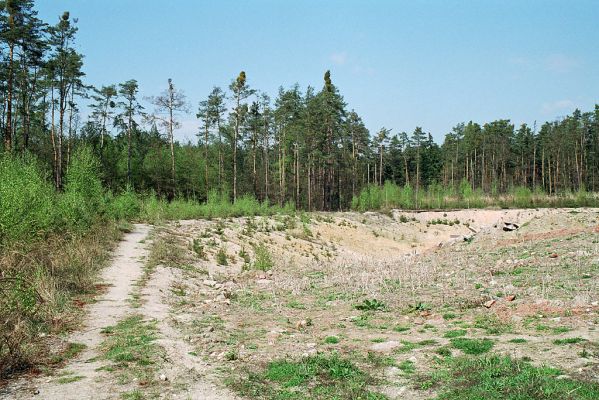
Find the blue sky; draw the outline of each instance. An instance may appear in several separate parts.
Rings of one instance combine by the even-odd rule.
[[[225,88],[241,69],[246,71],[249,84],[275,97],[278,86],[311,85],[320,90],[324,71],[328,69],[349,106],[358,112],[372,133],[384,126],[398,132],[421,126],[438,141],[458,122],[471,120],[482,122],[503,118],[511,119],[515,123],[543,121],[568,114],[577,108],[590,111],[599,100],[599,1],[570,0],[386,1],[230,0],[211,1],[177,0],[39,0],[36,7],[44,21],[54,23],[65,9],[79,20],[78,48],[85,56],[87,82],[98,86],[137,78],[143,96],[155,95],[164,90],[169,76],[187,96],[193,113],[182,116],[183,126],[177,134],[178,139],[195,139],[198,124],[194,117],[198,102],[205,98],[214,84]]]

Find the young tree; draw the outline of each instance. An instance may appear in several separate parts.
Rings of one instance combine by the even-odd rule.
[[[222,134],[223,134],[221,125],[226,111],[225,98],[225,94],[221,88],[215,86],[208,97],[208,113],[210,121],[210,125],[215,127],[217,132],[218,142],[218,181],[219,189],[223,188],[224,163]]]
[[[160,121],[167,133],[167,138],[170,147],[171,167],[171,196],[174,198],[176,194],[176,179],[175,160],[174,137],[174,130],[180,127],[180,122],[176,119],[178,113],[187,112],[187,105],[186,98],[182,91],[176,89],[170,78],[168,80],[168,87],[161,95],[150,98],[151,103],[156,107],[155,112],[149,118]]]
[[[70,93],[74,88],[83,86],[81,82],[81,78],[84,74],[81,70],[83,64],[81,55],[74,50],[73,45],[77,29],[74,25],[78,20],[71,21],[69,12],[64,12],[56,25],[49,28],[50,38],[50,42],[54,49],[54,53],[52,58],[54,86],[58,89],[59,128],[57,136],[55,170],[55,183],[57,189],[62,189],[62,170],[63,158],[62,154],[64,131],[64,118],[70,97]]]
[[[232,113],[234,120],[234,128],[232,144],[233,150],[233,201],[235,202],[237,198],[237,182],[238,178],[237,169],[238,162],[237,158],[238,144],[240,133],[240,129],[246,116],[248,109],[247,104],[241,103],[250,96],[256,92],[247,85],[245,72],[241,71],[238,77],[230,84],[229,88],[231,91],[235,106]]]
[[[137,129],[138,124],[134,121],[136,116],[142,113],[143,108],[139,103],[137,99],[138,89],[138,83],[134,78],[123,83],[119,84],[119,94],[123,97],[124,101],[119,102],[119,107],[122,111],[118,119],[121,125],[126,126],[127,136],[127,185],[131,187],[132,181],[131,177],[132,173],[131,169],[132,151],[132,139],[133,131]]]
[[[92,115],[97,121],[101,129],[100,132],[100,148],[103,149],[104,145],[104,138],[107,133],[106,123],[112,119],[116,105],[115,100],[117,96],[117,90],[115,85],[110,85],[108,86],[103,86],[99,89],[95,89],[95,94],[91,96],[95,102],[90,105],[93,111]]]
[[[209,100],[200,101],[198,109],[196,116],[201,122],[200,131],[200,136],[203,130],[204,144],[204,149],[205,169],[204,173],[205,187],[206,198],[209,192],[209,158],[209,134],[211,127],[211,117],[210,113]]]

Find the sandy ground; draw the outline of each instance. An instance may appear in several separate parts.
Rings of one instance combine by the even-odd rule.
[[[412,212],[396,210],[387,215],[376,213],[316,213],[304,215],[188,221],[179,221],[157,229],[155,241],[167,238],[177,259],[158,265],[141,290],[142,306],[134,311],[158,322],[159,344],[165,355],[158,372],[169,379],[160,389],[159,398],[232,399],[237,397],[223,387],[223,378],[240,378],[249,370],[258,371],[270,361],[281,357],[294,358],[332,350],[365,357],[372,352],[392,358],[398,363],[408,360],[414,363],[419,374],[427,371],[436,356],[435,349],[451,344],[444,332],[464,328],[470,338],[493,338],[495,351],[562,368],[571,376],[599,380],[599,209],[544,209],[540,210],[466,210],[442,212]],[[117,249],[112,265],[103,272],[103,280],[111,285],[101,299],[89,307],[85,330],[74,334],[69,340],[87,344],[86,350],[62,370],[84,378],[68,384],[58,384],[55,377],[38,377],[29,382],[22,379],[0,391],[0,399],[115,399],[126,389],[105,372],[99,372],[98,347],[103,338],[99,331],[133,312],[127,300],[141,274],[148,249],[142,242],[151,228],[138,224]],[[431,398],[436,393],[414,389],[409,377],[393,366],[377,372],[384,383],[378,389],[393,399]],[[378,299],[386,305],[385,312],[361,313],[353,307],[365,299]],[[271,263],[268,272],[254,269],[259,247],[266,249]],[[581,345],[553,346],[555,339],[582,337]],[[340,344],[325,344],[327,335],[340,338]],[[518,224],[519,230],[503,231],[504,223]],[[511,327],[493,334],[494,325]],[[525,345],[509,342],[515,338],[527,340]],[[226,262],[219,261],[219,253],[226,254]],[[410,347],[409,342],[429,344]]]

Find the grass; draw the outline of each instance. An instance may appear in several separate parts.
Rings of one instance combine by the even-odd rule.
[[[142,315],[135,315],[122,320],[115,325],[103,329],[102,333],[107,336],[101,347],[103,351],[103,358],[112,362],[110,369],[117,373],[118,380],[122,385],[134,381],[144,386],[153,382],[156,365],[162,353],[161,348],[153,342],[157,339],[157,330],[155,322],[145,322]]]
[[[376,393],[370,390],[370,386],[375,383],[374,379],[368,374],[360,369],[355,363],[333,351],[329,354],[320,354],[295,360],[282,359],[271,362],[261,371],[255,373],[249,372],[239,379],[229,379],[229,384],[242,395],[250,398],[273,399],[319,399],[323,400],[344,399],[360,399],[367,400],[387,399],[384,395]]]
[[[556,345],[560,345],[575,344],[580,343],[585,341],[587,340],[580,337],[572,337],[574,338],[557,339],[552,342]]]
[[[444,333],[443,337],[448,338],[454,338],[464,336],[468,333],[467,332],[465,329],[458,329],[454,330],[451,330]]]
[[[324,340],[325,343],[328,344],[335,344],[339,343],[340,339],[336,336],[327,336]]]
[[[73,375],[71,376],[65,376],[58,379],[57,378],[57,383],[62,384],[66,384],[78,381],[84,378],[84,376],[78,375]]]
[[[466,354],[471,355],[477,355],[485,353],[489,351],[493,346],[493,341],[489,339],[479,339],[457,338],[453,338],[449,340],[453,347],[460,350]]]
[[[438,386],[438,400],[502,399],[511,400],[589,400],[599,398],[599,384],[574,380],[570,378],[557,379],[562,373],[557,369],[546,367],[536,367],[526,362],[513,359],[507,356],[491,355],[492,356],[447,358],[442,363],[442,369],[432,374],[429,380],[424,381],[423,387]]]

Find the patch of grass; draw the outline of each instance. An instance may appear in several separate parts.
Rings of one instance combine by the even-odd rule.
[[[454,330],[451,330],[444,333],[443,337],[448,338],[454,338],[464,336],[468,333],[467,332],[465,329],[458,329]]]
[[[139,384],[147,385],[152,382],[157,360],[161,357],[162,349],[153,342],[157,339],[157,332],[156,323],[144,321],[142,315],[134,315],[118,322],[115,326],[105,327],[102,331],[107,337],[101,346],[104,358],[112,362],[111,368],[118,373],[118,381],[123,384],[136,380]]]
[[[512,325],[501,320],[494,314],[482,314],[475,317],[474,328],[484,329],[487,334],[493,335],[497,335],[510,332],[512,331]]]
[[[393,328],[393,330],[396,332],[405,332],[410,330],[411,328],[406,326],[398,325]]]
[[[580,343],[586,341],[586,339],[579,337],[572,337],[574,338],[557,339],[552,342],[557,345],[575,344]]]
[[[563,326],[559,327],[556,327],[552,329],[553,334],[558,334],[565,333],[571,331],[571,328]]]
[[[330,344],[335,344],[339,343],[340,339],[336,336],[327,336],[324,340],[325,343]]]
[[[66,376],[62,377],[57,380],[57,383],[62,384],[66,384],[78,381],[84,378],[84,376],[78,375],[73,375],[71,376]]]
[[[457,318],[457,315],[455,313],[451,312],[446,312],[448,313],[445,313],[441,316],[445,319],[443,320],[451,320]]]
[[[508,341],[510,343],[520,344],[528,342],[527,341],[527,340],[523,338],[515,338]]]
[[[599,385],[595,383],[574,380],[569,378],[561,379],[555,379],[562,374],[559,370],[548,367],[536,367],[527,362],[512,359],[508,356],[493,355],[485,357],[472,357],[446,358],[443,364],[445,368],[433,374],[424,386],[429,387],[437,385],[439,389],[437,400],[503,399],[518,400],[522,399],[541,400],[561,399],[570,400],[589,400],[599,398]]]
[[[415,367],[413,362],[409,360],[405,360],[398,364],[398,368],[402,371],[407,374],[411,374],[415,372]]]
[[[239,379],[229,380],[229,384],[242,395],[250,398],[273,399],[291,399],[295,400],[304,399],[320,399],[324,400],[343,399],[360,399],[364,400],[387,399],[384,395],[373,392],[368,388],[375,382],[372,377],[357,367],[352,361],[335,352],[328,354],[320,354],[296,360],[277,360],[269,363],[263,371],[256,373],[249,372]]]
[[[56,364],[61,363],[65,361],[73,358],[86,348],[86,344],[70,342],[67,346],[65,350],[61,354],[55,355],[50,359],[51,363]]]
[[[492,340],[488,339],[479,339],[457,338],[451,338],[450,341],[453,347],[462,351],[466,354],[472,355],[476,355],[486,353],[492,348],[494,344]]]

